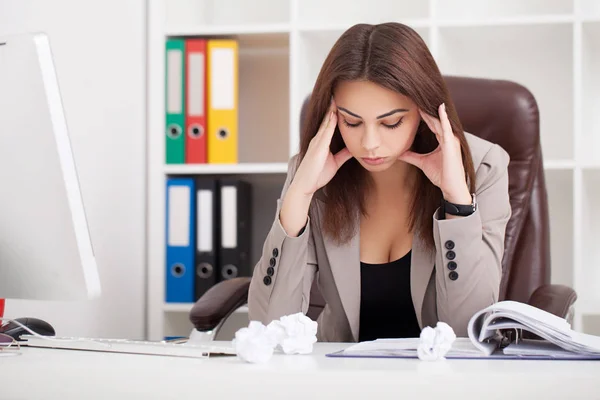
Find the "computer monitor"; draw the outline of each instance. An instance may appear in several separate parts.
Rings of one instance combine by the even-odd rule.
[[[77,174],[48,36],[43,33],[24,33],[0,38],[0,298],[51,300],[84,300],[98,297],[102,291]]]

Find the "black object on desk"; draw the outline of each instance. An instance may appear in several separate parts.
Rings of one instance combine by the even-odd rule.
[[[23,318],[17,318],[13,320],[22,324],[36,333],[45,336],[55,336],[55,329],[47,322],[37,318],[25,317]],[[12,337],[16,340],[20,340],[20,336],[26,334],[28,335],[32,333],[16,323],[12,321],[11,322],[0,327],[0,333],[8,335]]]

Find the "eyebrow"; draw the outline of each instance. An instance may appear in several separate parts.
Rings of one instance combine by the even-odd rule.
[[[410,110],[406,109],[395,109],[385,113],[378,116],[377,115],[377,119],[381,119],[399,112],[407,112]],[[342,107],[337,106],[337,108],[357,118],[361,118],[362,120],[362,117]]]

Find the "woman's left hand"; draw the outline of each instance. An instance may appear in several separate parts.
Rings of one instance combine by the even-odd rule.
[[[462,160],[461,146],[458,138],[453,132],[445,108],[445,103],[439,106],[440,119],[435,118],[420,111],[421,116],[436,137],[439,144],[437,148],[428,154],[419,154],[409,150],[399,156],[399,160],[405,161],[421,169],[431,182],[441,189],[445,200],[457,204],[470,204],[472,200],[466,181],[464,168]]]

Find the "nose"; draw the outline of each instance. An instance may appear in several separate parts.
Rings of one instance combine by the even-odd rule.
[[[364,149],[368,152],[372,152],[377,149],[380,145],[381,141],[379,135],[375,129],[367,127],[364,131],[362,138],[361,143]]]

